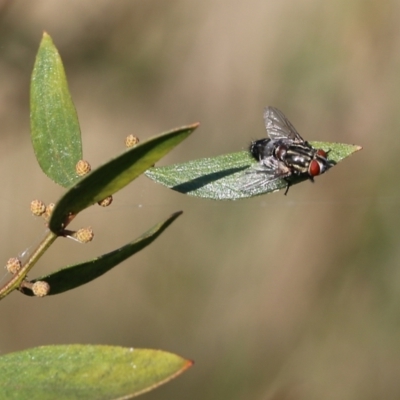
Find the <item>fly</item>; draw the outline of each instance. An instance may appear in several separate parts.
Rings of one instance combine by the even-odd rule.
[[[291,184],[288,178],[292,176],[305,176],[313,182],[315,176],[322,174],[334,164],[327,159],[329,151],[327,152],[321,149],[316,149],[303,139],[283,113],[277,109],[272,107],[266,107],[264,111],[264,119],[268,137],[263,139],[257,140],[252,142],[249,148],[250,154],[260,163],[249,171],[251,175],[250,181],[247,181],[243,188],[245,190],[260,186],[264,186],[278,179],[283,179],[287,182],[286,195]]]

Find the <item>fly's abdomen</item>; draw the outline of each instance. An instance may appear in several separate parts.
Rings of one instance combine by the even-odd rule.
[[[266,158],[272,156],[275,148],[275,146],[274,142],[270,139],[266,138],[264,139],[257,140],[252,142],[249,149],[251,154],[257,161],[261,161]]]

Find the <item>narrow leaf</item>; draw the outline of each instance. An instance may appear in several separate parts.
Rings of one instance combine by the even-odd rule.
[[[52,232],[57,233],[62,229],[67,218],[70,214],[74,215],[93,204],[113,194],[127,185],[154,164],[193,132],[197,128],[199,124],[197,123],[192,125],[182,127],[152,138],[127,151],[118,157],[110,161],[93,171],[82,179],[78,184],[68,190],[68,191],[59,201],[53,211],[49,226]]]
[[[76,111],[69,92],[66,76],[60,56],[49,35],[44,33],[37,55],[31,79],[30,98],[30,109],[31,137],[35,154],[41,168],[48,177],[61,186],[68,187],[79,180],[75,172],[75,165],[82,157],[82,149],[80,128]]]
[[[247,198],[276,191],[287,187],[287,182],[282,179],[275,180],[267,185],[260,187],[255,187],[250,190],[243,190],[247,174],[250,168],[258,163],[250,156],[249,152],[243,151],[241,152],[228,154],[215,157],[195,160],[180,164],[152,168],[146,171],[146,175],[156,182],[181,193],[199,197],[217,200],[234,200]],[[362,148],[359,146],[336,143],[314,142],[310,142],[314,147],[323,149],[329,152],[329,159],[335,164]],[[307,179],[307,177],[290,177],[291,185],[296,184]]]
[[[129,399],[149,391],[174,378],[193,365],[193,362],[171,353],[158,350],[126,348],[109,346],[93,345],[59,345],[57,346],[44,346],[5,355],[0,358],[0,398],[10,400],[14,399],[23,400],[70,400]]]
[[[110,270],[117,265],[138,252],[150,244],[183,213],[180,211],[173,214],[166,220],[156,225],[135,240],[116,250],[89,261],[66,267],[54,273],[34,279],[31,283],[38,281],[46,281],[50,286],[50,290],[49,295],[59,294],[85,284],[97,278]],[[26,288],[21,288],[22,293],[33,297],[32,291]]]

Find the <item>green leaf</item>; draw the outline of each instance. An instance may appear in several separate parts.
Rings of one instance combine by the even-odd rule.
[[[35,154],[41,168],[48,177],[61,186],[68,187],[77,182],[79,178],[75,171],[75,165],[82,157],[82,149],[80,128],[76,111],[70,95],[64,69],[60,56],[49,35],[44,33],[37,55],[31,79],[30,98],[30,109],[31,137]]]
[[[69,190],[59,201],[53,211],[49,226],[52,232],[57,233],[62,229],[68,216],[75,215],[84,209],[108,196],[113,194],[127,185],[154,164],[193,132],[197,128],[199,124],[197,123],[192,125],[181,127],[152,138],[138,145],[93,171],[86,176],[77,184]]]
[[[39,347],[19,352],[8,354],[0,357],[0,398],[8,400],[16,399],[21,400],[70,400],[129,399],[149,391],[174,378],[193,365],[192,361],[184,359],[179,356],[159,350],[140,349],[93,345],[60,345]]]
[[[34,279],[31,283],[38,281],[46,281],[50,286],[50,290],[49,295],[59,294],[85,284],[99,277],[120,263],[141,250],[150,244],[183,213],[180,211],[173,214],[166,220],[156,225],[135,240],[116,250],[89,261],[64,268],[54,273]],[[22,293],[33,297],[32,291],[25,288],[21,288]]]
[[[287,187],[287,182],[282,179],[275,180],[267,185],[255,187],[248,190],[243,190],[243,186],[248,182],[248,173],[251,167],[257,164],[247,151],[223,155],[212,158],[207,158],[190,161],[185,163],[153,168],[146,171],[146,175],[156,182],[181,193],[199,197],[217,200],[234,200],[247,198],[276,191]],[[329,160],[336,164],[353,153],[361,149],[360,146],[337,143],[311,142],[314,147],[329,151]],[[290,177],[291,184],[296,184],[307,179],[307,177]]]

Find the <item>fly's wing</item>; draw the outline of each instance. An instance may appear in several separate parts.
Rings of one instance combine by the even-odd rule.
[[[266,107],[264,110],[264,117],[265,125],[269,138],[275,141],[279,140],[288,141],[286,140],[292,141],[296,143],[304,143],[304,141],[300,135],[291,123],[285,116],[281,111],[273,107]]]
[[[241,191],[246,192],[252,191],[256,187],[264,188],[265,187],[272,182],[278,179],[282,179],[291,175],[291,170],[282,162],[271,156],[262,160],[260,163],[253,166],[248,170],[246,172],[242,178]]]

